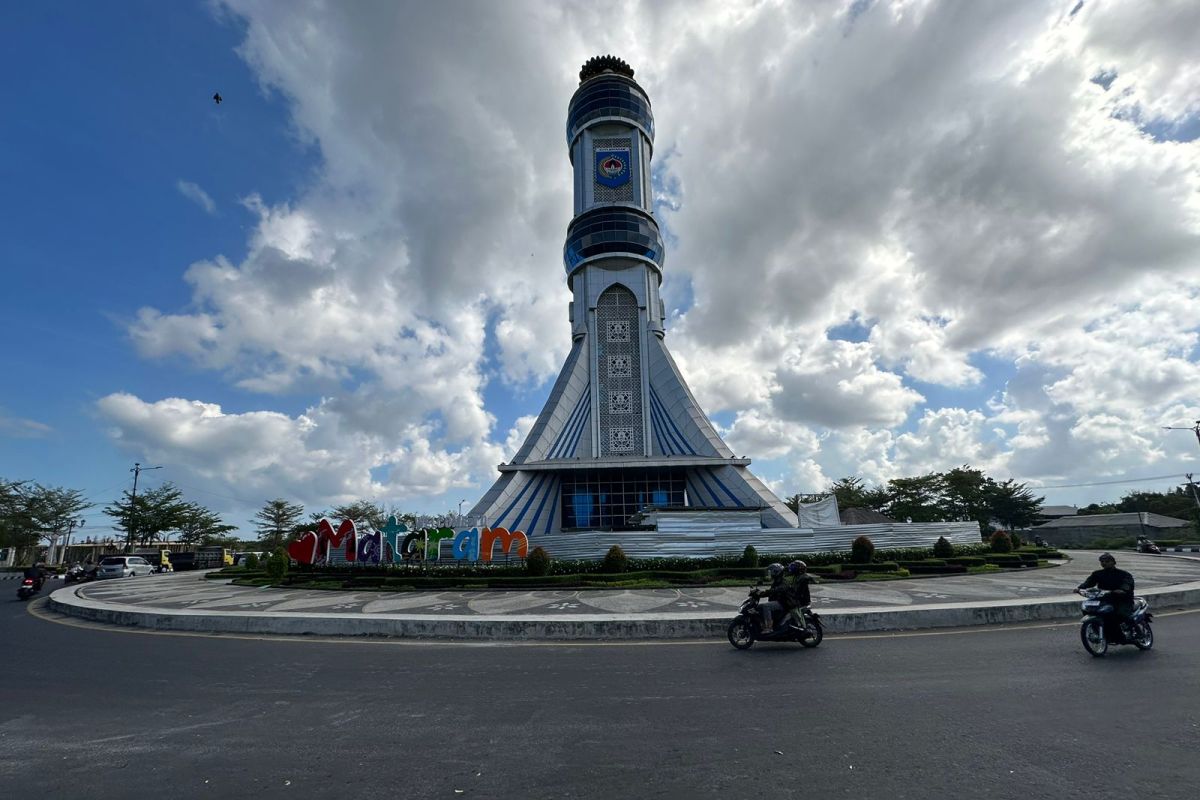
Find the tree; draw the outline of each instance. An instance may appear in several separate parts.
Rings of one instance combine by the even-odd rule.
[[[0,479],[0,547],[11,547],[19,550],[36,546],[39,536],[29,510],[27,499],[28,489],[25,481],[11,481]]]
[[[302,505],[290,503],[281,497],[267,502],[255,515],[255,527],[258,533],[258,538],[265,552],[273,553],[282,546],[285,540],[301,522],[304,510]]]
[[[223,523],[219,515],[207,508],[196,503],[188,502],[180,509],[175,528],[179,534],[178,541],[193,546],[197,544],[229,546],[234,543],[234,538],[223,535],[237,529],[236,526]]]
[[[893,479],[888,482],[890,499],[885,513],[899,521],[927,522],[942,521],[946,518],[941,509],[941,503],[943,488],[943,480],[941,474],[931,473],[923,476]]]
[[[867,492],[862,479],[852,476],[848,476],[836,480],[827,488],[827,492],[833,494],[836,498],[839,509],[867,507],[866,498]]]
[[[357,523],[361,522],[369,525],[374,529],[382,528],[386,523],[387,515],[382,506],[364,500],[360,500],[350,504],[338,506],[324,513],[312,514],[312,520],[317,523],[323,516],[334,520],[351,519]]]
[[[951,520],[969,520],[977,522],[982,530],[988,525],[992,517],[989,500],[994,481],[979,470],[964,465],[942,473],[942,506],[945,517]]]
[[[27,510],[33,525],[42,537],[52,539],[63,536],[76,526],[78,513],[92,506],[83,496],[79,490],[35,485],[26,495]]]
[[[122,499],[114,502],[102,510],[116,521],[115,527],[126,534],[126,551],[132,550],[134,543],[144,545],[161,538],[164,533],[176,529],[188,509],[181,493],[172,483],[168,482],[159,487],[142,492],[134,500],[130,491],[123,492]]]
[[[1017,483],[1010,479],[1000,483],[992,483],[987,492],[987,500],[990,516],[999,521],[1008,529],[1032,527],[1040,518],[1039,511],[1045,498],[1041,496],[1034,496],[1031,490],[1024,483]]]

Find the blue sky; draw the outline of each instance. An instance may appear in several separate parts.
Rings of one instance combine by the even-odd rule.
[[[36,421],[53,429],[44,435],[3,437],[0,475],[84,489],[92,500],[109,501],[130,485],[131,457],[114,446],[94,408],[95,399],[117,390],[149,396],[202,396],[236,410],[259,408],[262,400],[184,362],[139,358],[124,329],[140,305],[183,306],[190,300],[181,272],[190,263],[217,253],[242,254],[254,219],[238,199],[257,192],[269,203],[292,195],[318,163],[312,147],[299,141],[289,126],[286,106],[278,95],[263,93],[236,51],[245,26],[200,4],[140,2],[119,5],[53,2],[13,6],[6,11],[8,35],[0,59],[8,79],[1,90],[8,113],[0,131],[0,178],[9,189],[0,195],[0,259],[8,286],[0,301],[0,334],[13,345],[7,348],[9,372],[20,377],[20,389],[6,393],[0,405],[5,417]],[[217,206],[212,214],[179,192],[179,180],[201,185]],[[303,409],[303,398],[274,398],[273,407]],[[94,508],[88,519],[102,525],[107,519]],[[217,90],[228,100],[219,107],[209,98]],[[169,469],[160,476],[188,483]]]
[[[1200,288],[1200,92],[1190,31],[1199,23],[1194,3],[1167,3],[1144,15],[1135,3],[1085,4],[1080,10],[1033,2],[959,10],[860,2],[801,7],[717,3],[634,4],[618,27],[598,25],[585,5],[475,4],[471,13],[426,4],[230,3],[33,3],[6,9],[0,192],[0,325],[12,387],[0,400],[0,476],[80,488],[101,505],[129,485],[132,462],[165,465],[145,481],[171,480],[239,525],[267,498],[283,495],[316,509],[357,497],[433,513],[479,497],[527,431],[570,344],[559,252],[571,211],[570,172],[561,127],[579,63],[595,53],[615,51],[633,64],[656,109],[655,188],[667,241],[668,347],[725,437],[780,494],[814,491],[848,473],[873,482],[967,463],[1037,485],[1130,481],[1047,492],[1049,503],[1093,502],[1148,486],[1137,478],[1200,471],[1193,437],[1160,430],[1200,418],[1195,305]]]

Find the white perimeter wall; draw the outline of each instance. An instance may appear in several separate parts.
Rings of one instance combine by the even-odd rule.
[[[940,536],[957,545],[978,544],[982,542],[977,523],[971,522],[949,523],[889,523],[811,528],[774,529],[752,528],[737,529],[729,527],[663,531],[579,532],[529,536],[530,548],[541,546],[555,559],[601,559],[612,545],[618,544],[628,557],[707,557],[717,555],[739,555],[747,545],[753,545],[760,554],[789,554],[848,550],[856,536],[867,535],[878,550],[914,547],[931,547]]]

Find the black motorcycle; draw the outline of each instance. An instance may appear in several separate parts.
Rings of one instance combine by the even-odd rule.
[[[792,613],[785,614],[770,632],[763,632],[763,610],[760,601],[765,595],[756,588],[751,588],[748,599],[742,604],[738,614],[728,626],[727,637],[732,646],[740,650],[748,649],[757,641],[798,642],[805,647],[817,647],[823,639],[823,628],[819,615],[806,606],[799,610],[803,620],[803,627],[797,623]]]
[[[66,571],[63,576],[64,584],[89,581],[94,579],[96,575],[95,567],[91,571],[85,570],[81,565],[75,565]]]
[[[1146,600],[1141,597],[1135,597],[1133,614],[1116,624],[1117,637],[1110,640],[1105,631],[1105,619],[1115,615],[1115,607],[1107,598],[1107,592],[1092,588],[1080,592],[1085,598],[1082,603],[1083,618],[1081,622],[1080,636],[1084,647],[1093,657],[1101,657],[1105,655],[1110,644],[1117,645],[1134,645],[1140,650],[1148,650],[1153,646],[1154,637],[1151,625],[1153,618]]]
[[[21,584],[18,589],[17,596],[19,600],[25,600],[37,594],[41,588],[41,583],[33,578],[27,577],[22,579]]]

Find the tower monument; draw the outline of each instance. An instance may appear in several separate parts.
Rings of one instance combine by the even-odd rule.
[[[638,527],[645,509],[723,510],[759,511],[764,528],[796,527],[796,517],[748,468],[751,459],[735,457],[695,400],[664,343],[664,305],[659,293],[665,261],[664,243],[652,211],[651,162],[655,130],[650,101],[625,62],[609,55],[590,59],[580,71],[580,85],[569,102],[566,135],[574,176],[574,217],[568,226],[563,259],[573,298],[569,310],[573,345],[543,409],[512,462],[500,465],[500,477],[470,512],[492,526],[525,531],[535,543],[537,536],[581,530],[625,530]]]

